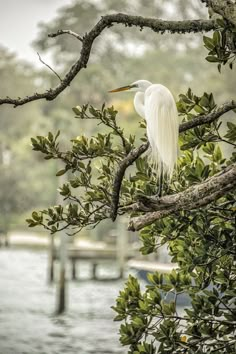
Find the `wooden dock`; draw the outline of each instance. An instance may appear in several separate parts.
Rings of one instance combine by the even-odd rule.
[[[67,250],[67,263],[71,263],[72,275],[71,277],[73,280],[78,279],[77,270],[77,264],[81,261],[88,261],[91,265],[91,279],[98,279],[97,273],[97,269],[101,264],[108,263],[116,263],[118,270],[118,278],[122,278],[124,273],[124,269],[128,261],[133,258],[137,255],[137,247],[132,247],[132,245],[125,249],[125,254],[123,251],[123,255],[121,258],[121,250],[118,245],[114,246],[108,245],[103,242],[93,242],[83,245],[83,244],[76,246],[72,245],[68,245]],[[53,251],[51,250],[49,254],[49,277],[50,281],[54,281],[54,270],[55,262],[60,262],[60,247],[53,247]]]
[[[55,278],[55,262],[59,263],[59,280],[57,283],[57,309],[56,311],[58,314],[64,312],[66,308],[67,279],[66,275],[66,271],[69,263],[71,263],[72,275],[71,277],[73,280],[78,279],[77,270],[77,263],[85,260],[89,261],[91,268],[91,279],[98,280],[98,274],[97,270],[100,264],[104,264],[106,262],[111,262],[117,264],[117,277],[110,280],[114,280],[123,278],[126,265],[128,260],[136,256],[137,255],[139,246],[135,247],[133,243],[129,242],[129,234],[126,229],[126,225],[124,222],[120,221],[119,225],[115,233],[115,242],[111,244],[104,242],[91,241],[84,244],[79,244],[75,245],[68,242],[68,236],[62,232],[60,234],[60,244],[55,245],[54,240],[54,236],[50,235],[49,257],[48,276],[49,282],[53,282]]]

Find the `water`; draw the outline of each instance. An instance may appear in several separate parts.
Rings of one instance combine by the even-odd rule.
[[[110,308],[114,303],[119,291],[123,286],[123,281],[113,281],[109,282],[85,280],[69,282],[68,296],[69,300],[68,309],[66,314],[58,316],[54,314],[56,302],[56,285],[47,285],[47,255],[44,251],[11,249],[0,249],[0,354],[93,354],[123,354],[127,352],[119,343],[118,336],[119,323],[113,322],[114,313]],[[88,271],[88,264],[82,264],[80,270],[84,277]]]

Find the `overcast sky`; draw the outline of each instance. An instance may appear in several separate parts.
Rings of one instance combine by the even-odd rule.
[[[38,57],[34,49],[31,48],[31,42],[36,38],[38,30],[37,24],[40,22],[46,22],[49,20],[54,18],[57,14],[57,9],[60,7],[71,3],[71,0],[0,0],[0,45],[7,47],[17,54],[21,58],[25,59],[36,65],[41,65],[39,62]]]

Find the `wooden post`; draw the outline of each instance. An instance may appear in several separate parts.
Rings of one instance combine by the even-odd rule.
[[[4,240],[3,246],[8,247],[10,246],[9,239],[9,224],[8,215],[6,214],[4,214],[4,218],[3,227],[1,231],[2,231],[2,236]]]
[[[54,243],[54,233],[53,235],[49,235],[50,240],[49,241],[49,246],[48,263],[48,282],[51,283],[54,281],[54,254],[55,250]]]
[[[60,269],[58,287],[58,296],[57,313],[60,314],[64,312],[66,308],[66,283],[67,285],[66,278],[66,270],[67,250],[67,237],[68,237],[64,231],[63,230],[60,234],[60,249],[59,253]]]
[[[72,270],[72,280],[76,280],[77,279],[76,264],[76,258],[72,258],[71,262]]]
[[[9,241],[9,235],[7,231],[6,230],[5,239],[5,247],[9,247],[10,246]]]
[[[120,218],[117,224],[117,250],[117,259],[119,267],[120,272],[119,276],[121,277],[119,278],[123,278],[126,261],[127,250],[128,244],[128,237],[127,226],[125,220],[126,219]]]
[[[60,314],[64,312],[66,308],[66,299],[67,287],[66,274],[67,252],[67,248],[68,236],[65,231],[66,230],[62,230],[59,234],[60,235],[59,262],[59,278],[57,292],[57,305],[56,314]],[[66,183],[67,179],[66,173],[65,175],[61,176],[60,178],[60,182],[61,184]],[[62,196],[60,194],[58,197],[58,203],[62,204],[63,206],[64,201]]]
[[[92,263],[92,280],[96,280],[97,278],[97,263]]]

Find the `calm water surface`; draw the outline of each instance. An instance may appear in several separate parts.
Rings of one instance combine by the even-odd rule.
[[[51,286],[47,284],[47,254],[43,251],[0,249],[0,354],[90,354],[94,353],[101,354],[126,353],[125,349],[119,344],[118,323],[113,322],[114,312],[109,308],[114,304],[116,296],[124,284],[120,281],[101,282],[86,280],[69,282],[68,297],[69,301],[67,314],[58,316],[54,315],[56,300],[56,288],[55,283]],[[80,268],[81,275],[84,277],[88,276],[89,264],[82,264]]]

